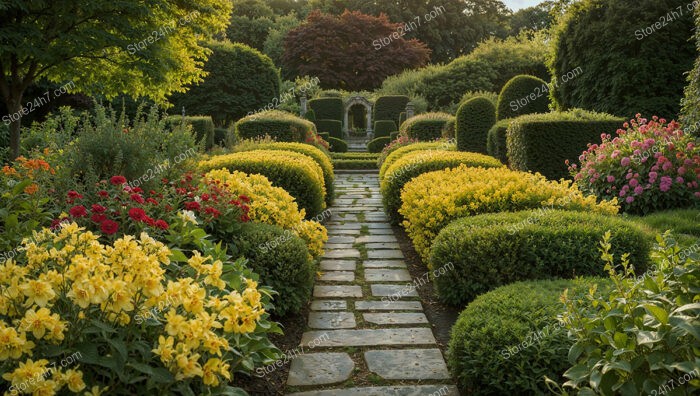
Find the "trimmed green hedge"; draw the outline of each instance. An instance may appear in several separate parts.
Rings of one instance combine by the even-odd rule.
[[[261,223],[243,223],[240,231],[231,243],[237,248],[237,254],[248,259],[247,265],[260,276],[260,283],[273,288],[278,294],[273,297],[274,308],[273,313],[278,316],[300,313],[309,300],[313,286],[315,273],[315,267],[311,259],[306,245],[303,240],[288,230],[284,230],[277,226]]]
[[[400,134],[405,136],[422,141],[429,141],[438,139],[443,137],[443,134],[450,121],[455,118],[451,115],[446,113],[425,113],[413,117],[407,120],[401,126]]]
[[[376,161],[379,155],[378,153],[358,152],[348,152],[346,153],[332,153],[331,156],[332,159],[371,159]]]
[[[385,146],[389,144],[391,140],[388,136],[381,136],[383,137],[378,137],[369,142],[368,142],[367,146],[368,152],[373,153],[379,153],[383,150]]]
[[[250,174],[260,174],[267,177],[273,185],[282,188],[295,198],[300,208],[306,209],[306,218],[310,218],[322,212],[325,208],[326,190],[324,184],[323,170],[312,158],[306,155],[291,151],[265,150],[254,150],[252,151],[240,152],[213,157],[200,163],[199,167],[201,171],[206,172],[211,170],[225,168],[231,171],[237,170]]]
[[[330,119],[319,119],[314,122],[316,126],[317,131],[322,132],[329,132],[330,136],[338,139],[343,139],[342,126],[342,122]]]
[[[557,316],[565,310],[558,297],[568,288],[570,297],[585,292],[594,284],[602,285],[599,289],[607,288],[606,280],[596,278],[586,278],[580,281],[565,280],[520,282],[502,287],[480,296],[464,309],[452,329],[447,358],[448,366],[462,393],[476,396],[497,395],[541,395],[550,393],[545,384],[544,375],[560,383],[564,382],[563,374],[570,366],[567,357],[572,343]]]
[[[538,172],[550,179],[555,180],[569,176],[568,168],[565,164],[565,160],[576,161],[582,152],[586,150],[589,143],[601,143],[601,133],[613,134],[626,120],[606,114],[579,110],[561,113],[533,114],[519,117],[512,122],[507,133],[507,153],[510,166],[515,170]]]
[[[476,97],[467,101],[459,107],[456,117],[456,129],[457,149],[461,151],[466,151],[480,153],[487,153],[487,143],[488,133],[491,128],[496,122],[496,109],[490,100],[485,97]]]
[[[382,96],[376,99],[373,109],[373,119],[378,120],[392,120],[395,124],[400,123],[400,114],[405,111],[407,103],[411,100],[408,96],[403,96],[397,95],[395,96]]]
[[[316,118],[315,113],[313,109],[309,108],[303,118],[308,120],[312,122],[316,121]]]
[[[344,109],[343,100],[338,97],[327,97],[325,98],[321,98],[313,99],[308,102],[309,106],[313,111],[317,120],[331,120],[342,121],[344,117]]]
[[[376,160],[372,159],[333,159],[334,169],[365,170],[371,170],[377,168]]]
[[[268,135],[277,141],[284,142],[299,142],[304,140],[307,134],[316,131],[315,125],[309,121],[289,113],[277,110],[271,110],[254,114],[240,119],[235,125],[235,129],[236,135],[239,140],[248,139],[252,139]]]
[[[487,150],[488,154],[498,159],[506,165],[508,161],[506,139],[508,126],[513,119],[504,119],[496,122],[490,129],[487,136]]]
[[[401,112],[399,116],[398,126],[399,130],[401,126],[406,120],[406,112]]]
[[[479,295],[499,286],[522,280],[569,278],[582,275],[601,276],[606,274],[598,248],[603,235],[608,231],[613,235],[612,251],[618,260],[624,253],[631,252],[630,259],[640,273],[645,271],[648,264],[651,241],[647,233],[637,224],[623,219],[586,212],[576,212],[547,208],[511,213],[506,212],[473,216],[455,220],[439,232],[432,245],[429,264],[430,268],[437,268],[447,263],[453,263],[454,269],[434,279],[437,295],[441,301],[456,306],[468,303]]]
[[[215,128],[214,131],[214,144],[217,145],[225,147],[226,145],[227,138],[228,134],[228,129],[224,128]]]
[[[382,179],[385,173],[394,162],[398,160],[403,156],[415,151],[428,150],[456,150],[456,146],[453,144],[446,141],[441,141],[437,142],[424,142],[414,143],[400,147],[389,153],[380,165],[379,177]]]
[[[329,141],[330,135],[330,133],[328,132],[319,132],[318,135],[319,136],[325,140],[325,141]]]
[[[397,139],[399,135],[399,132],[397,131],[393,132],[391,132],[389,136],[391,142]]]
[[[346,142],[344,140],[335,138],[334,137],[330,137],[328,141],[330,146],[330,151],[336,153],[344,153],[348,151],[348,146]]]
[[[375,138],[384,137],[389,137],[390,133],[394,132],[398,130],[394,121],[390,120],[377,120],[374,124],[374,134]]]
[[[186,116],[184,118],[184,123],[191,126],[198,143],[203,141],[206,149],[211,149],[215,143],[215,136],[214,138],[215,130],[213,121],[210,116]],[[166,118],[166,124],[171,127],[179,125],[183,122],[183,117],[181,116],[173,115]]]
[[[326,204],[330,205],[334,196],[334,176],[333,167],[330,156],[325,152],[313,145],[304,143],[272,142],[274,143],[261,143],[245,146],[245,151],[264,150],[293,151],[307,156],[311,158],[320,166],[323,173],[324,183],[326,191]],[[238,149],[240,146],[233,149],[236,151],[244,151]]]
[[[497,119],[500,120],[517,117],[521,115],[537,113],[545,113],[549,112],[549,87],[545,81],[536,77],[528,75],[518,75],[510,80],[503,88],[500,93],[497,104]]]
[[[401,190],[405,184],[420,174],[455,167],[462,164],[472,167],[482,167],[487,168],[504,166],[494,158],[482,154],[443,150],[428,150],[426,151],[414,151],[406,154],[394,162],[385,172],[381,181],[381,190],[384,207],[391,223],[398,225],[403,218],[398,212],[401,207]]]

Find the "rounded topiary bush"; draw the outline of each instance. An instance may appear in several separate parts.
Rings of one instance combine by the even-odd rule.
[[[456,116],[456,131],[457,149],[461,151],[467,151],[487,154],[487,143],[488,133],[491,128],[496,122],[496,109],[492,102],[487,98],[483,97],[477,97],[467,101],[459,107]]]
[[[559,297],[567,288],[571,296],[587,291],[591,284],[607,285],[603,279],[588,278],[581,281],[559,280],[520,282],[502,287],[480,296],[464,309],[452,329],[447,359],[449,368],[463,394],[476,395],[516,395],[549,394],[543,376],[559,381],[563,379],[563,374],[570,366],[567,358],[569,349],[573,343],[557,316],[566,310]]]
[[[377,120],[374,124],[374,136],[378,138],[381,137],[387,137],[393,132],[398,130],[394,121],[390,120]]]
[[[616,214],[619,208],[615,202],[606,201],[598,202],[595,196],[585,196],[568,181],[549,181],[541,175],[510,170],[504,167],[494,168],[475,168],[461,165],[454,168],[431,172],[417,176],[405,185],[401,193],[402,206],[399,213],[405,218],[403,224],[417,251],[424,260],[428,259],[430,246],[440,231],[455,219],[480,214],[533,209],[550,206],[568,210],[587,211],[608,214]]]
[[[184,106],[188,114],[205,114],[211,116],[217,126],[228,125],[253,112],[274,109],[274,99],[278,97],[281,85],[279,71],[270,58],[257,50],[240,43],[218,42],[209,42],[206,46],[213,51],[204,66],[204,70],[208,74],[201,83],[191,86],[187,92],[174,94],[170,100],[179,111]]]
[[[259,275],[262,284],[270,287],[278,293],[273,297],[274,313],[278,316],[299,313],[309,300],[311,293],[315,272],[315,268],[304,241],[289,230],[284,230],[277,226],[260,223],[243,223],[240,234],[231,242],[238,250],[238,254],[248,260],[248,266]]]
[[[367,144],[367,146],[368,152],[373,153],[377,153],[381,152],[384,148],[384,147],[390,143],[390,138],[387,136],[382,136],[384,137],[379,137],[374,139]]]
[[[435,113],[428,113],[422,114],[412,117],[404,122],[401,126],[400,134],[421,141],[429,141],[442,138],[446,128],[449,126],[449,122],[455,118],[451,114],[437,112]]]
[[[497,107],[497,119],[500,120],[511,118],[526,114],[539,113],[545,113],[549,112],[549,87],[545,81],[536,77],[527,75],[520,75],[513,78],[504,86],[499,95]]]
[[[333,137],[340,139],[343,137],[342,127],[342,123],[341,121],[326,119],[319,119],[314,122],[316,126],[317,131],[322,132],[328,132],[332,138]]]
[[[433,242],[430,254],[429,266],[436,268],[447,263],[453,263],[454,269],[434,279],[438,296],[443,302],[458,306],[467,303],[479,295],[493,289],[516,281],[557,278],[572,278],[576,276],[602,276],[606,274],[598,248],[603,235],[609,231],[612,236],[612,252],[617,260],[625,253],[629,252],[631,261],[635,263],[637,271],[644,272],[647,267],[651,241],[645,230],[635,223],[619,218],[590,213],[559,210],[555,207],[545,207],[532,211],[488,214],[462,218],[451,223],[440,232]]]
[[[348,146],[346,142],[344,140],[332,137],[331,136],[328,140],[330,147],[330,151],[333,152],[340,153],[344,153],[348,151]]]
[[[240,152],[213,157],[199,164],[199,169],[205,172],[212,170],[224,168],[233,171],[239,171],[251,174],[260,174],[268,178],[271,183],[275,186],[281,187],[296,199],[300,207],[304,209],[307,218],[317,215],[326,207],[325,202],[326,191],[324,181],[323,170],[312,158],[306,155],[291,151],[263,150],[253,150],[255,151]]]
[[[326,202],[329,206],[334,195],[334,176],[333,167],[330,156],[325,152],[318,148],[310,144],[302,143],[273,142],[271,143],[261,143],[245,145],[240,145],[233,150],[238,151],[267,150],[291,151],[306,155],[312,158],[321,168],[323,173],[324,183],[326,190]]]
[[[375,102],[373,109],[373,119],[378,120],[390,120],[395,123],[399,123],[400,113],[405,112],[406,106],[410,100],[409,96],[398,95],[393,96],[380,96]]]
[[[508,164],[507,145],[507,130],[512,119],[505,119],[496,122],[490,129],[487,136],[487,150],[488,154],[498,159],[504,164]]]
[[[338,97],[324,97],[322,98],[313,99],[308,102],[309,107],[313,110],[317,120],[330,120],[343,121],[343,115],[344,107],[342,98]]]
[[[316,129],[315,125],[311,122],[287,112],[276,110],[270,110],[247,116],[239,120],[235,124],[235,130],[238,140],[261,138],[267,135],[276,141],[289,142],[298,142],[302,141],[310,134],[314,133]]]
[[[383,179],[385,173],[394,162],[398,160],[403,156],[415,151],[430,150],[455,150],[456,146],[452,142],[446,141],[442,141],[438,142],[418,142],[399,147],[387,154],[384,158],[380,157],[378,160],[378,164],[380,168],[379,175],[380,179]]]
[[[381,187],[382,199],[385,210],[392,224],[399,224],[403,218],[398,211],[401,206],[401,191],[404,185],[415,177],[424,173],[451,168],[463,164],[470,167],[499,167],[503,165],[496,159],[482,154],[433,149],[413,151],[402,156],[387,169],[381,181]]]

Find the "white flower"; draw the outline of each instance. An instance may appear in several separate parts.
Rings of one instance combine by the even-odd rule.
[[[185,222],[185,223],[190,222],[193,224],[197,225],[198,223],[197,219],[194,212],[192,211],[187,210],[183,210],[179,212],[178,212],[177,216]]]

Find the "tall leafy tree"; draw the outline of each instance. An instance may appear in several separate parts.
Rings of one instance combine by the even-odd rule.
[[[146,2],[139,0],[97,0],[85,1],[63,0],[40,1],[2,0],[0,6],[0,91],[10,116],[28,112],[23,106],[24,92],[35,82],[42,78],[59,83],[70,82],[71,92],[99,93],[109,98],[121,93],[147,97],[164,102],[167,94],[182,90],[185,84],[201,81],[203,74],[201,67],[209,52],[200,43],[203,38],[211,37],[225,28],[231,11],[231,0],[204,0],[192,1],[170,0],[153,0]],[[21,118],[14,117],[10,127],[10,153],[16,157],[19,152]]]
[[[538,31],[548,29],[552,24],[554,20],[553,10],[555,6],[555,2],[550,0],[541,3],[535,6],[524,8],[519,10],[512,15],[509,20],[509,35],[518,35],[522,30]]]
[[[407,40],[399,36],[399,24],[390,23],[384,14],[378,17],[347,11],[338,16],[313,11],[302,25],[288,33],[285,39],[285,50],[282,60],[284,65],[298,75],[309,75],[319,77],[322,87],[329,87],[356,90],[374,89],[379,86],[386,77],[400,72],[405,69],[419,67],[425,65],[429,58],[430,50],[422,43],[415,39]]]

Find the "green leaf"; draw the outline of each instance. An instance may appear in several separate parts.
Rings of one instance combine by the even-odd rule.
[[[632,369],[630,363],[626,361],[620,360],[622,361],[618,361],[606,364],[603,367],[602,372],[605,373],[613,369],[620,370],[624,371],[628,373],[632,373]]]
[[[188,259],[185,255],[180,249],[174,248],[172,250],[171,248],[171,253],[170,260],[176,262],[186,262],[189,260]]]
[[[653,317],[657,319],[661,324],[666,325],[668,324],[668,319],[669,315],[667,311],[663,308],[651,304],[647,304],[643,306]]]
[[[564,373],[564,377],[568,378],[577,383],[585,379],[589,375],[589,370],[587,366],[583,364],[579,364],[574,366],[569,369]]]

